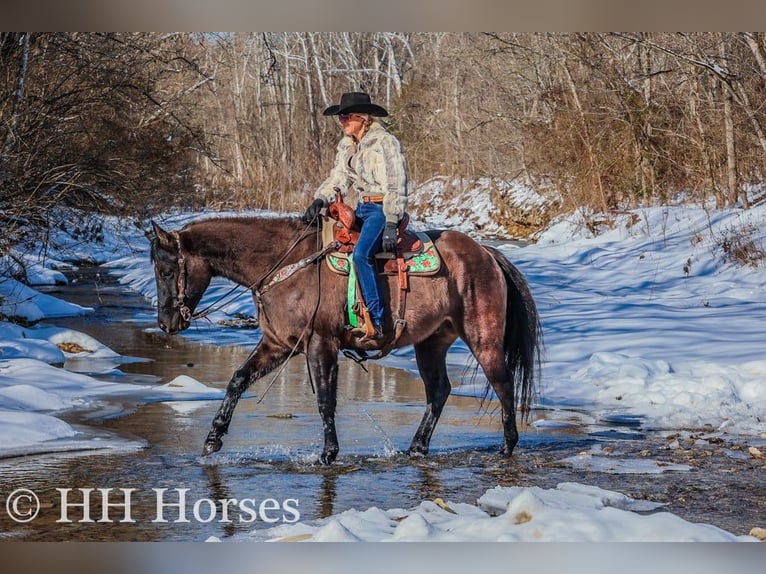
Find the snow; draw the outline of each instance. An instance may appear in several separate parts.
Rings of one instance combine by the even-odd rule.
[[[523,249],[504,244],[503,251],[528,279],[543,321],[545,348],[537,404],[546,415],[532,423],[539,428],[567,427],[574,407],[595,425],[619,420],[635,427],[678,433],[681,440],[729,437],[758,446],[766,445],[766,361],[763,357],[763,325],[766,318],[766,261],[745,266],[728,258],[726,250],[737,237],[750,240],[755,250],[766,251],[766,207],[762,204],[747,210],[716,210],[706,206],[651,207],[609,217],[579,212],[555,222]],[[497,486],[476,500],[425,501],[410,509],[349,509],[325,519],[254,530],[243,538],[254,540],[373,541],[714,541],[755,540],[746,536],[735,536],[711,525],[690,523],[656,506],[586,484],[563,483],[552,489]],[[125,439],[94,437],[58,417],[69,409],[89,409],[112,397],[141,394],[144,400],[166,400],[181,412],[194,414],[193,400],[220,396],[220,392],[184,375],[150,392],[141,386],[99,381],[95,375],[71,372],[59,366],[73,354],[86,361],[98,356],[119,365],[120,357],[105,345],[80,333],[41,323],[29,328],[2,321],[0,325],[0,457],[70,449],[126,447]],[[55,247],[47,255],[47,266],[63,266],[80,258],[104,264],[122,283],[152,300],[156,295],[147,242],[140,230],[124,222],[106,219],[101,243],[68,245],[64,236],[54,236]],[[62,302],[6,277],[0,283],[0,313],[34,322],[62,316],[89,313],[89,309]],[[649,459],[627,459],[594,447],[563,462],[575,468],[600,472],[651,474],[688,471],[686,465],[665,465]],[[250,294],[240,290],[201,332],[184,333],[186,337],[205,336],[226,345],[226,329],[216,326],[217,319],[255,312]],[[499,226],[493,223],[490,193],[478,194],[468,232],[499,236]],[[436,211],[448,201],[446,187],[435,184],[434,212],[415,225],[461,227],[461,215],[440,216]],[[200,305],[205,306],[230,290],[230,283],[216,279]],[[485,387],[481,379],[454,387],[454,394],[482,395]],[[466,346],[457,343],[450,355],[451,366],[464,373]],[[171,230],[200,214],[174,214],[160,222]],[[535,202],[540,199],[517,187],[512,196]],[[69,354],[56,345],[75,342],[81,350]],[[55,282],[57,275],[37,271],[35,277]]]
[[[19,448],[59,438],[75,436],[75,432],[70,425],[54,417],[48,415],[22,412],[5,411],[0,413],[0,447],[14,447]],[[30,392],[33,387],[26,387],[28,396],[32,396]]]
[[[194,390],[189,383],[178,389],[171,385],[149,389],[141,385],[99,381],[96,374],[121,375],[120,364],[137,360],[131,357],[123,357],[103,343],[84,333],[47,324],[45,320],[92,313],[93,309],[70,303],[40,292],[9,277],[1,277],[0,282],[0,316],[12,317],[35,325],[26,327],[6,321],[0,321],[0,459],[25,455],[71,451],[94,452],[111,452],[145,448],[145,442],[75,427],[56,416],[72,409],[96,411],[108,398],[129,397],[140,400],[175,401],[179,392],[184,392],[183,400],[197,400],[202,397],[220,398],[222,393],[199,382]],[[116,220],[112,222],[113,237],[105,242],[90,245],[91,253],[87,253],[82,241],[68,243],[66,234],[61,233],[51,239],[57,248],[46,254],[45,264],[65,268],[71,266],[63,260],[105,262],[113,258],[115,252],[124,255],[133,251],[130,243],[140,241],[136,228],[127,228]],[[40,262],[35,262],[28,257],[24,258],[28,281],[33,285],[67,284],[66,277],[55,271],[45,272]],[[130,242],[125,241],[126,228],[132,233]],[[145,257],[145,248],[140,248],[141,258]]]
[[[763,318],[766,311],[765,259],[759,267],[743,266],[727,260],[720,246],[721,238],[737,229],[749,234],[755,245],[766,252],[766,209],[762,205],[745,212],[738,210],[716,212],[699,208],[654,208],[635,211],[636,219],[625,215],[614,228],[596,237],[588,237],[583,226],[564,221],[542,234],[537,244],[521,250],[505,251],[530,280],[543,322],[545,335],[544,400],[548,403],[564,400],[594,405],[596,414],[638,417],[646,429],[701,429],[758,436],[766,435],[766,361],[762,358]]]
[[[597,444],[588,451],[581,452],[574,456],[563,459],[559,462],[567,464],[573,468],[588,471],[604,472],[616,474],[655,474],[673,471],[688,471],[692,469],[689,465],[660,462],[650,459],[631,459],[617,456],[618,452],[606,452]]]
[[[41,320],[45,318],[53,318],[87,314],[91,309],[72,304],[39,292],[11,278],[5,277],[0,277],[0,315],[11,317],[20,317],[32,322]]]
[[[749,538],[735,536],[712,525],[690,523],[668,512],[655,512],[662,504],[635,500],[621,494],[582,484],[561,483],[554,490],[535,487],[496,487],[487,491],[475,504],[444,501],[424,501],[414,509],[391,509],[384,511],[374,507],[363,511],[349,510],[312,524],[282,525],[253,532],[250,538],[259,541],[321,541],[476,542],[551,542],[605,542],[618,540],[626,542],[737,541]]]
[[[443,177],[436,177],[423,184],[412,196],[411,203],[418,208],[422,218],[428,223],[428,228],[447,228],[461,231],[473,235],[480,235],[485,238],[510,238],[508,232],[498,220],[502,213],[496,206],[502,203],[515,208],[517,213],[532,213],[543,212],[550,207],[551,201],[542,196],[518,180],[509,182],[482,178],[476,181],[458,180],[449,180]]]
[[[187,398],[191,400],[216,399],[223,399],[225,393],[223,389],[214,389],[187,375],[180,375],[166,384],[152,388],[153,392],[168,394],[177,402]],[[249,394],[245,396],[253,396]]]

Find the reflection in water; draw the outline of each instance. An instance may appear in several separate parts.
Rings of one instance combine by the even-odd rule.
[[[417,492],[419,498],[427,500],[438,497],[443,490],[442,483],[439,476],[439,472],[434,463],[430,463],[424,464],[422,463],[417,466],[420,472],[420,479],[417,483],[413,485],[413,490]]]
[[[229,500],[234,498],[229,487],[227,486],[217,465],[203,465],[203,469],[207,478],[209,490],[208,498],[215,501]],[[223,535],[227,537],[233,536],[237,530],[235,523],[223,521],[222,523]]]
[[[327,472],[323,474],[320,491],[317,498],[317,517],[322,518],[329,517],[335,513],[335,500],[337,493],[337,478],[334,472]]]

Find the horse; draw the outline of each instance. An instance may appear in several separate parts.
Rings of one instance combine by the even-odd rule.
[[[148,235],[157,288],[157,318],[159,327],[171,336],[189,327],[198,304],[213,277],[222,276],[253,291],[262,338],[251,354],[232,375],[203,446],[203,457],[221,449],[239,398],[254,382],[272,372],[297,353],[305,355],[325,436],[320,462],[329,466],[340,452],[335,421],[339,354],[346,350],[364,354],[380,342],[362,343],[350,334],[347,322],[347,277],[337,274],[321,262],[327,253],[320,239],[321,222],[306,225],[299,216],[212,217],[192,222],[177,231],[166,231],[153,221]],[[425,387],[426,409],[407,451],[411,457],[427,455],[433,432],[452,389],[445,362],[449,347],[460,337],[472,353],[500,403],[504,440],[499,454],[511,457],[519,437],[516,422],[517,409],[528,418],[539,373],[542,339],[540,319],[529,286],[517,268],[498,249],[483,245],[455,229],[426,231],[443,261],[435,276],[410,276],[403,316],[396,316],[404,295],[395,276],[378,275],[387,314],[384,331],[395,348],[413,345],[418,369]],[[401,325],[394,342],[389,334]]]

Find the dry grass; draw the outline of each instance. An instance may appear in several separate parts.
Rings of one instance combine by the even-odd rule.
[[[758,267],[766,262],[766,250],[760,245],[758,240],[754,237],[756,229],[750,225],[739,228],[732,228],[722,233],[716,242],[723,252],[726,260],[743,266]]]

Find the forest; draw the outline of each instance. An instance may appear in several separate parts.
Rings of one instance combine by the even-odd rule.
[[[762,33],[309,33],[46,33],[0,32],[0,216],[5,222],[0,251],[12,241],[12,221],[47,221],[55,207],[65,206],[141,218],[172,208],[303,210],[330,167],[340,131],[336,121],[321,114],[346,91],[365,90],[391,113],[385,124],[404,144],[413,190],[435,177],[445,178],[459,195],[467,183],[482,178],[491,182],[523,181],[541,194],[553,194],[559,212],[584,207],[603,213],[678,200],[714,200],[717,207],[748,207],[763,182],[766,153],[766,35]]]

